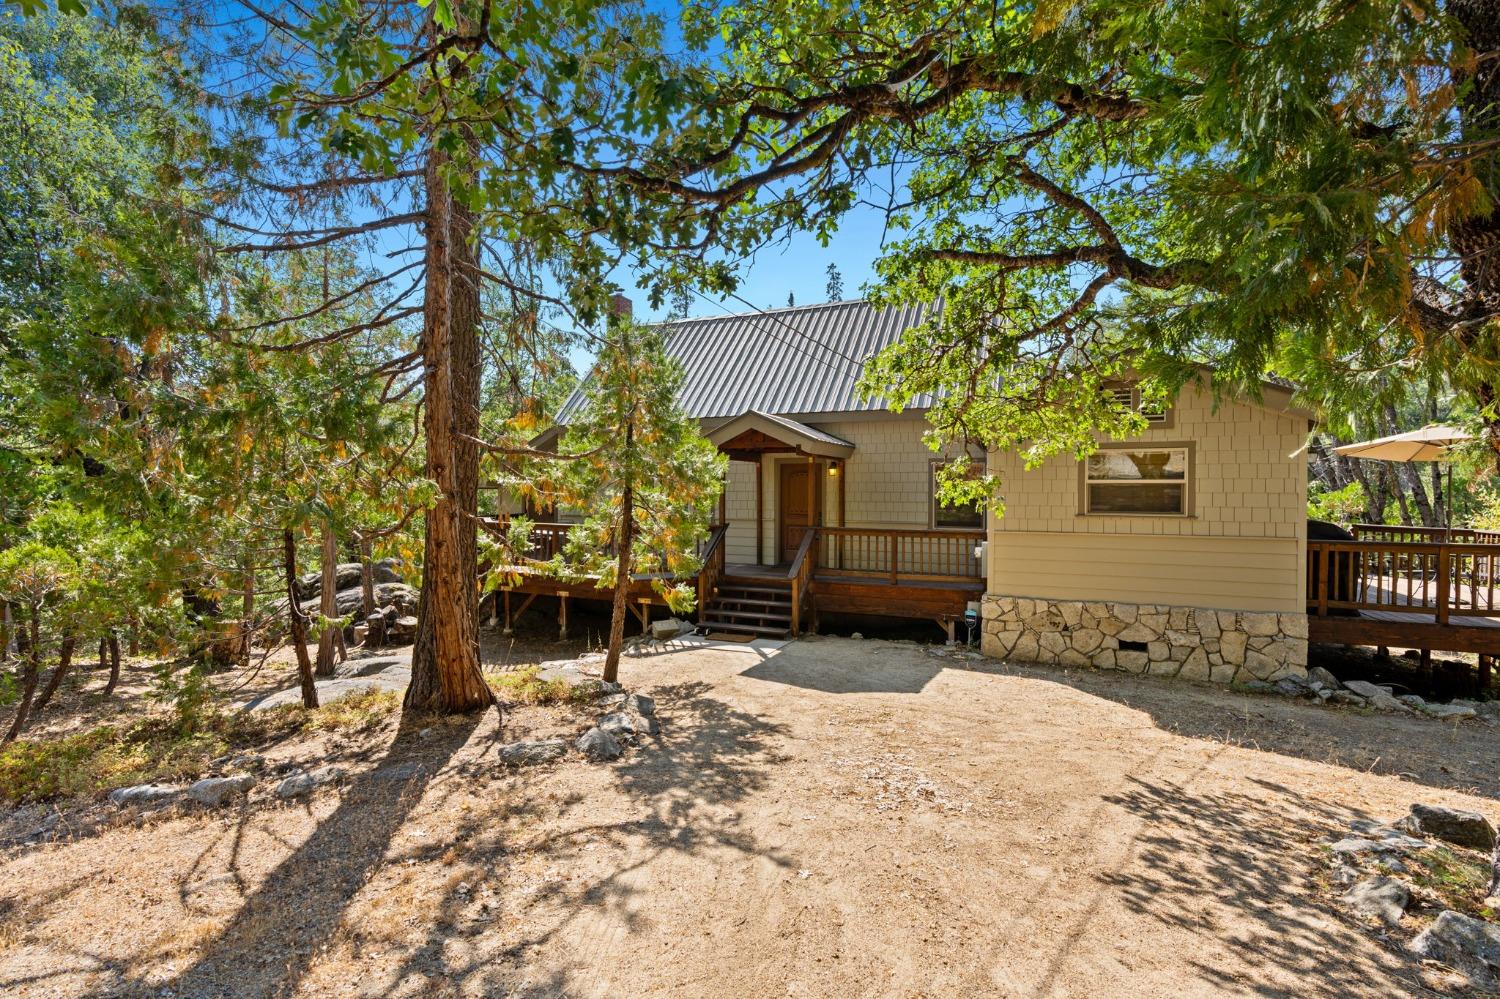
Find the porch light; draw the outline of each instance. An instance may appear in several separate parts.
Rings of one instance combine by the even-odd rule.
[[[839,473],[838,467],[834,465],[829,465],[828,470],[828,475],[831,477],[837,477]]]

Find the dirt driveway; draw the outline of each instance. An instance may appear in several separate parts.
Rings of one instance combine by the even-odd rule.
[[[1348,713],[1147,678],[939,658],[908,644],[812,638],[770,653],[743,647],[680,652],[625,662],[624,680],[657,696],[663,735],[613,764],[567,763],[508,773],[495,764],[493,719],[394,735],[346,786],[298,807],[250,805],[225,815],[187,817],[9,854],[0,861],[0,995],[341,996],[1358,996],[1425,995],[1420,966],[1322,902],[1318,845],[1356,818],[1393,818],[1418,799],[1483,810],[1500,819],[1500,752],[1494,728]]]

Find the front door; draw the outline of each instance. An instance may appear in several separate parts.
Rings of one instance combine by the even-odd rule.
[[[821,477],[817,473],[817,466],[804,463],[787,463],[780,466],[779,511],[780,520],[779,541],[779,561],[787,563],[793,560],[809,526],[821,525],[822,493]]]

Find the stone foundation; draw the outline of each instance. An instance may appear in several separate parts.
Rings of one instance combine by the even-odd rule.
[[[1303,613],[1243,612],[1174,606],[1100,602],[1064,601],[986,594],[982,604],[982,651],[988,656],[1024,661],[1114,669],[1227,684],[1252,680],[1274,680],[1289,676],[1306,677],[1307,658],[1307,618]]]

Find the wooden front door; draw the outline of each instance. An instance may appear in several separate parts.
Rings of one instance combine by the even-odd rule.
[[[816,465],[799,462],[783,464],[780,468],[779,501],[779,562],[792,562],[809,525],[816,526],[822,523],[821,513],[823,502],[822,482]],[[810,511],[814,518],[808,519]],[[811,512],[808,506],[811,499]]]

